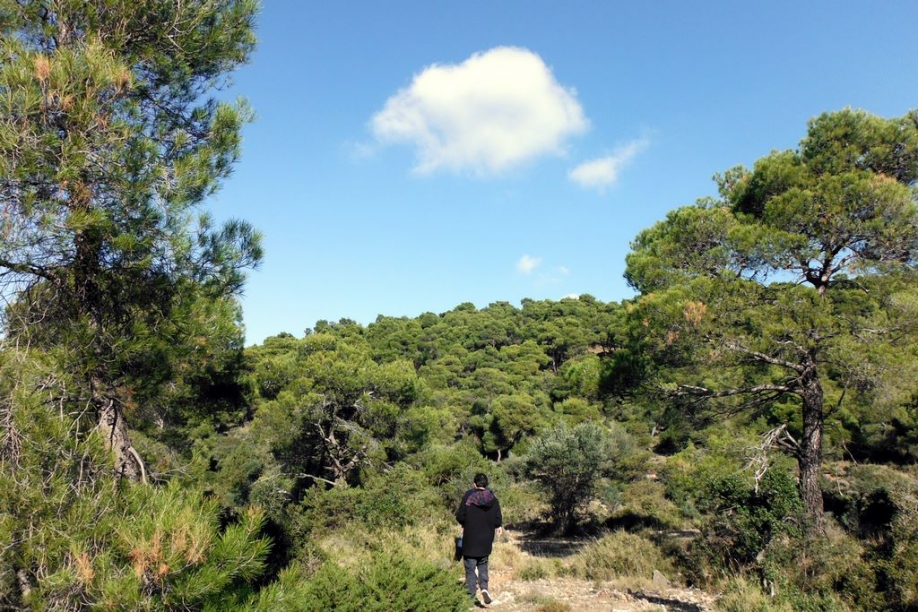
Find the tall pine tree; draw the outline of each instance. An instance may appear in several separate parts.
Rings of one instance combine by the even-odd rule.
[[[915,185],[918,175],[918,112],[888,120],[857,111],[847,110],[814,118],[798,150],[775,152],[757,161],[753,169],[735,168],[718,178],[722,197],[672,211],[665,220],[637,235],[627,260],[626,278],[641,294],[632,310],[633,320],[657,358],[664,388],[681,400],[720,405],[721,409],[765,412],[786,426],[799,467],[799,490],[814,533],[823,531],[823,506],[820,480],[826,418],[859,395],[878,408],[884,403],[907,402],[915,390],[915,357],[918,239],[918,206]]]
[[[91,415],[115,456],[118,471],[131,479],[142,478],[143,464],[130,439],[127,420],[139,403],[171,375],[170,365],[177,348],[206,338],[207,317],[224,317],[235,310],[207,305],[220,301],[231,305],[243,282],[245,269],[257,264],[261,256],[258,234],[247,224],[236,220],[218,228],[197,208],[229,174],[240,152],[240,128],[251,116],[245,105],[220,102],[212,97],[233,69],[246,62],[254,46],[253,22],[258,3],[251,0],[0,0],[0,296],[7,302],[1,327],[8,346],[42,348],[57,357],[71,379],[70,387],[56,386],[57,399],[75,410]]]

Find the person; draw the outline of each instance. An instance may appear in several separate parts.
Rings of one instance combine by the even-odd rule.
[[[484,473],[477,473],[473,479],[474,487],[465,493],[456,512],[456,520],[463,528],[462,555],[465,569],[466,585],[471,597],[475,600],[478,587],[481,591],[482,599],[485,604],[491,604],[492,598],[488,590],[488,559],[491,554],[495,533],[502,534],[502,515],[499,501],[493,492],[488,489],[488,478]]]

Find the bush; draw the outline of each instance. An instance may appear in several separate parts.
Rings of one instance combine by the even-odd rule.
[[[536,612],[570,612],[572,609],[569,604],[563,602],[551,601],[539,605],[536,609]]]
[[[423,473],[427,483],[440,491],[443,504],[448,508],[458,503],[464,493],[470,486],[475,473],[481,472],[489,474],[492,488],[500,484],[499,474],[494,473],[494,465],[480,454],[476,446],[469,441],[463,441],[451,446],[432,446],[406,460],[407,462]]]
[[[572,561],[569,570],[573,576],[590,580],[606,581],[623,576],[651,579],[655,570],[668,574],[672,574],[672,567],[654,543],[640,536],[622,531],[616,531],[591,543],[582,549]]]
[[[540,518],[544,516],[548,509],[542,498],[541,494],[530,482],[515,482],[501,487],[497,492],[500,501],[505,525],[535,524]],[[458,498],[453,504],[458,504]]]
[[[754,487],[752,480],[735,474],[716,478],[708,483],[708,494],[706,502],[701,509],[709,515],[696,548],[698,552],[709,557],[717,566],[738,572],[755,563],[757,558],[774,539],[781,535],[798,536],[802,506],[794,477],[781,469],[773,468],[766,473],[759,483],[758,490]]]
[[[89,425],[30,391],[38,388],[54,373],[7,370],[0,352],[0,409],[4,414],[0,435],[7,443],[0,456],[0,545],[0,609],[70,610],[81,609],[202,609],[218,603],[228,609],[248,596],[262,576],[270,543],[263,537],[263,512],[254,508],[245,508],[231,521],[223,521],[218,503],[197,487],[181,485],[176,478],[164,487],[117,480],[111,455],[97,433],[82,434]],[[18,381],[13,390],[3,388],[9,381]]]
[[[355,524],[369,531],[381,529],[402,528],[420,523],[443,518],[447,515],[439,500],[436,490],[427,485],[424,475],[404,464],[398,464],[394,469],[385,474],[370,476],[363,487],[335,487],[327,490],[316,487],[308,491],[300,505],[294,512],[294,531],[301,536],[314,535]]]
[[[801,534],[792,536],[785,534],[772,540],[753,563],[748,565],[730,579],[724,596],[719,603],[719,610],[743,610],[819,612],[880,611],[903,609],[890,605],[878,584],[874,566],[865,559],[865,549],[858,541],[830,523],[825,536],[808,539]]]
[[[261,611],[284,609],[293,612],[323,612],[330,610],[341,612],[407,612],[427,610],[463,612],[469,608],[468,594],[452,573],[429,562],[413,558],[402,552],[392,550],[371,556],[370,561],[356,567],[327,562],[313,575],[296,589],[295,597],[291,596],[292,588],[265,589],[257,601],[255,609]],[[288,575],[283,578],[286,582],[294,582],[297,576]]]
[[[523,472],[526,476],[535,480],[540,488],[547,494],[551,519],[566,532],[572,531],[583,511],[595,497],[601,480],[612,475],[624,476],[634,469],[633,461],[639,453],[633,439],[621,428],[606,430],[599,425],[591,422],[584,422],[573,428],[563,426],[548,432],[533,442],[526,460]]]
[[[550,577],[551,569],[548,560],[542,559],[532,559],[526,561],[524,565],[520,568],[518,575],[519,579],[526,581],[534,581]]]
[[[704,444],[689,443],[683,450],[667,459],[661,470],[661,479],[666,485],[666,496],[680,507],[697,508],[709,498],[710,483],[720,478],[724,478],[741,472],[748,459],[748,449],[759,443],[757,438],[748,431],[716,426],[704,432]],[[777,469],[788,471],[796,469],[796,461],[779,455],[775,455],[769,458]]]

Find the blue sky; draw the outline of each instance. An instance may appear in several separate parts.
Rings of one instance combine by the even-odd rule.
[[[258,22],[259,46],[250,63],[235,74],[231,94],[246,97],[258,116],[245,130],[242,159],[218,195],[205,205],[219,218],[245,218],[263,232],[266,255],[261,268],[251,274],[242,300],[248,345],[283,331],[299,336],[318,321],[350,318],[367,325],[379,315],[415,317],[424,312],[442,313],[466,301],[482,308],[493,302],[561,298],[586,292],[608,303],[633,296],[622,277],[630,240],[674,209],[716,192],[711,176],[738,164],[750,165],[774,149],[794,148],[805,133],[807,120],[823,112],[852,106],[891,118],[918,106],[918,36],[918,1],[898,0],[872,3],[848,1],[693,2],[661,0],[639,2],[587,1],[371,1],[265,0]]]

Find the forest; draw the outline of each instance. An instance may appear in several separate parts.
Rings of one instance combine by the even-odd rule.
[[[379,316],[373,323],[321,320],[245,347],[239,296],[263,256],[259,231],[244,220],[215,223],[205,206],[241,156],[241,129],[253,116],[245,101],[219,101],[214,94],[253,51],[256,1],[0,0],[0,455],[0,610],[467,610],[470,606],[452,553],[455,506],[478,471],[489,475],[509,530],[581,543],[570,556],[515,558],[515,580],[581,579],[645,587],[658,572],[677,584],[716,595],[716,611],[918,611],[918,110],[892,119],[853,109],[825,112],[802,127],[799,145],[714,176],[718,195],[676,209],[634,238],[624,267],[635,297],[607,304],[593,297],[457,305],[449,311],[410,317]],[[534,601],[531,608],[548,612],[575,609],[561,601]]]

